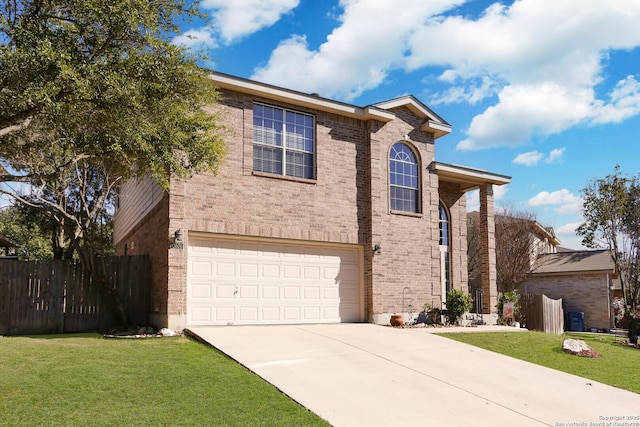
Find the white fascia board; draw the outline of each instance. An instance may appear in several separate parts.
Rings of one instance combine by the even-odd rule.
[[[432,120],[428,120],[422,125],[422,129],[425,131],[434,133],[434,139],[437,139],[450,133],[452,129],[450,125],[446,125],[440,122],[437,122]]]
[[[499,185],[497,186],[505,185],[511,182],[511,178],[507,176],[495,174],[482,170],[462,166],[452,165],[434,162],[433,166],[435,169],[440,179],[461,184],[462,191],[470,191],[479,188],[480,185],[486,184]]]
[[[209,76],[216,86],[223,88],[254,95],[277,101],[284,102],[294,105],[319,110],[362,120],[372,119],[387,122],[394,119],[396,115],[374,108],[368,107],[362,108],[347,104],[338,102],[312,95],[280,88],[274,86],[221,74],[213,73]]]

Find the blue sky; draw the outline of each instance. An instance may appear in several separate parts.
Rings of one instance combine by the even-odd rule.
[[[616,165],[631,176],[640,173],[640,157],[636,148],[640,124],[640,0],[527,0],[495,2],[480,0],[203,0],[199,8],[210,16],[210,22],[196,21],[182,26],[183,33],[173,42],[206,51],[213,62],[204,65],[214,70],[363,106],[412,93],[452,125],[454,131],[436,142],[436,160],[478,168],[513,177],[510,185],[496,189],[496,207],[508,206],[513,210],[532,212],[543,226],[552,226],[565,247],[580,249],[580,240],[573,231],[582,221],[581,191],[590,180],[612,174]],[[477,195],[470,194],[467,202],[471,210],[477,205]]]

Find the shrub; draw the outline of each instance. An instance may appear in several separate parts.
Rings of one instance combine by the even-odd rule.
[[[448,323],[452,325],[457,324],[462,315],[471,309],[473,305],[473,299],[471,295],[461,290],[454,289],[447,294],[446,307],[447,312],[446,314]]]

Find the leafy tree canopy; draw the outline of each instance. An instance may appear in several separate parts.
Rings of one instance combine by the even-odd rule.
[[[170,43],[165,35],[178,32],[177,21],[197,17],[197,1],[188,7],[180,0],[8,0],[0,12],[0,163],[0,181],[21,181],[33,184],[35,180],[47,180],[79,162],[108,170],[111,177],[150,174],[166,188],[170,175],[185,176],[194,171],[215,171],[224,151],[216,116],[203,108],[216,102],[216,92],[207,77],[207,72],[196,65],[197,57]]]
[[[634,312],[640,299],[640,176],[633,177],[621,172],[620,167],[616,166],[614,173],[602,178],[594,179],[582,190],[584,199],[583,210],[584,221],[575,232],[583,238],[582,243],[589,248],[605,248],[609,250],[620,276],[625,306],[630,306]]]

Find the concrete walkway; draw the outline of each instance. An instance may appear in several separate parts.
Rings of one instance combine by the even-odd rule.
[[[607,425],[614,426],[616,421],[634,423],[617,425],[640,426],[640,420],[631,418],[640,416],[640,395],[494,353],[434,335],[432,332],[446,332],[429,328],[413,329],[399,329],[366,324],[339,324],[331,325],[196,327],[189,331],[208,342],[335,426],[532,426]],[[466,331],[503,330],[518,331],[512,328],[479,327],[462,329]]]

